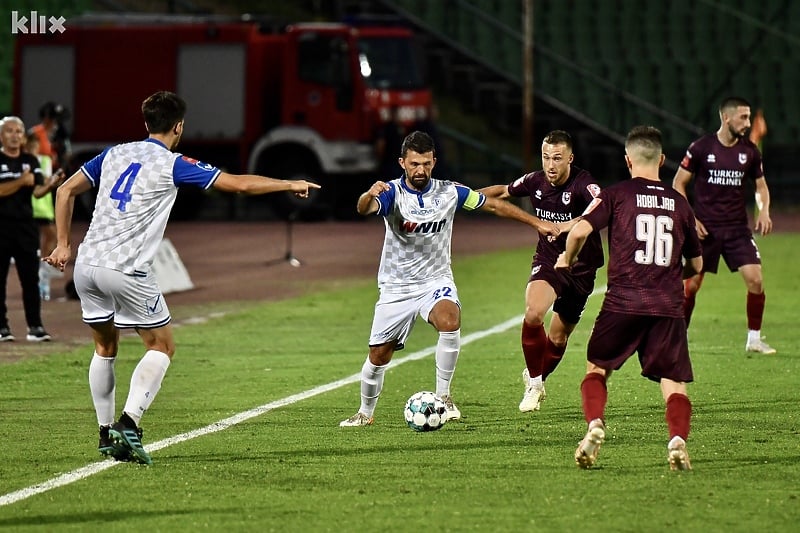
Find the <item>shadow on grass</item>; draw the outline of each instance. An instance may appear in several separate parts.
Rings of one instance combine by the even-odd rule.
[[[197,514],[197,509],[187,509],[183,510],[172,508],[168,510],[156,511],[145,511],[127,510],[123,512],[116,511],[110,512],[97,512],[66,514],[62,512],[58,512],[51,514],[37,514],[11,518],[0,519],[0,528],[20,526],[49,526],[85,524],[88,528],[89,524],[104,524],[109,525],[119,522],[127,522],[137,516],[146,517],[169,516]],[[219,514],[241,514],[241,508],[232,508],[216,510]]]

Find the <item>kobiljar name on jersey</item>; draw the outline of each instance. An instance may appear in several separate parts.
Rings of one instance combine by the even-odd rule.
[[[446,224],[447,220],[443,219],[444,220],[437,221],[425,222],[421,223],[404,220],[400,224],[400,229],[406,233],[436,233],[442,231]]]
[[[638,194],[636,195],[637,207],[645,208],[653,208],[671,211],[675,211],[675,200],[671,198],[654,195]]]

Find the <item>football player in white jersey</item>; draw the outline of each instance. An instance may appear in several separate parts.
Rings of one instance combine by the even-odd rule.
[[[358,413],[340,423],[343,428],[372,425],[375,407],[383,386],[384,373],[395,351],[403,348],[418,315],[440,332],[435,355],[436,371],[436,393],[446,403],[449,421],[462,417],[449,392],[460,348],[460,330],[461,310],[450,264],[452,224],[457,210],[484,210],[528,224],[544,235],[556,237],[560,230],[554,223],[542,220],[505,201],[487,197],[459,183],[430,178],[436,161],[433,140],[428,134],[415,130],[404,139],[399,160],[404,176],[389,182],[378,181],[359,197],[356,210],[362,215],[377,214],[383,217],[386,229],[378,277],[380,296],[376,304],[369,344],[369,353],[361,371],[361,403]]]
[[[75,259],[74,281],[81,303],[83,320],[92,328],[95,350],[89,368],[89,385],[100,429],[99,452],[117,459],[151,465],[152,459],[141,443],[140,420],[155,398],[175,351],[170,313],[152,271],[153,258],[162,237],[180,185],[255,195],[289,190],[301,198],[307,198],[310,189],[320,187],[304,180],[283,180],[254,175],[234,175],[174,152],[183,133],[186,103],[174,93],[160,90],[143,101],[142,110],[148,133],[148,139],[110,147],[80,168],[57,190],[56,203],[57,247],[44,260],[62,271],[72,256],[70,230],[75,196],[96,187],[98,193],[91,223]],[[133,372],[128,397],[119,419],[115,422],[115,359],[118,353],[120,328],[134,328],[143,341],[146,351]]]

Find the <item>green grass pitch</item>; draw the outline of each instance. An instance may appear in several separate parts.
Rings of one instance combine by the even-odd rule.
[[[434,387],[434,363],[427,351],[437,340],[431,327],[419,322],[406,349],[394,357],[401,363],[388,371],[373,427],[339,429],[338,422],[358,410],[359,387],[354,377],[363,363],[376,291],[373,279],[288,301],[252,306],[210,322],[176,329],[178,352],[155,402],[143,420],[145,446],[158,444],[152,468],[123,464],[98,469],[97,434],[86,378],[91,348],[0,366],[0,529],[23,531],[476,531],[794,531],[800,516],[800,423],[800,334],[797,329],[800,235],[776,234],[760,240],[768,305],[763,330],[778,353],[772,356],[745,354],[745,287],[738,274],[709,275],[699,296],[689,339],[696,380],[688,389],[695,408],[689,444],[694,472],[670,473],[666,460],[667,436],[659,387],[641,377],[635,357],[610,379],[607,415],[608,435],[595,470],[581,471],[571,457],[585,430],[578,388],[584,372],[586,341],[602,297],[592,297],[560,367],[547,382],[548,397],[540,412],[521,414],[517,408],[522,391],[518,325],[464,344],[452,389],[464,417],[433,433],[415,433],[405,426],[401,409],[411,393]],[[464,339],[521,315],[530,249],[455,260],[454,270],[464,309],[462,331]],[[117,409],[123,405],[131,370],[143,352],[137,339],[124,339],[118,362]],[[187,433],[250,411],[242,422],[211,429],[191,439]]]

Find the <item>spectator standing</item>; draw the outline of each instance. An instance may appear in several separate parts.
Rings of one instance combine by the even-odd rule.
[[[52,192],[49,191],[41,197],[32,196],[33,217],[38,227],[40,235],[40,256],[46,256],[55,248],[56,240],[54,201]],[[57,187],[64,178],[64,172],[60,169],[54,173],[52,159],[49,155],[40,153],[40,142],[37,136],[28,136],[25,145],[26,151],[37,158],[44,181],[51,190]],[[62,273],[42,260],[39,267],[39,285],[41,301],[49,301],[51,296],[51,279],[64,277]]]
[[[28,329],[27,340],[33,342],[48,341],[52,338],[43,327],[41,316],[41,301],[39,291],[39,232],[33,217],[32,196],[40,197],[50,191],[52,183],[45,185],[37,158],[23,151],[25,129],[23,121],[17,117],[9,116],[0,120],[0,203],[0,342],[15,340],[8,323],[6,299],[6,287],[11,258],[13,258],[22,289],[23,305]]]

